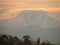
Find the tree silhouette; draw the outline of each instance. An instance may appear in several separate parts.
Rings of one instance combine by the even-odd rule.
[[[40,38],[38,36],[37,40],[37,44],[40,45]]]
[[[0,38],[0,44],[4,45],[8,45],[8,40],[9,40],[7,35],[2,35]]]
[[[45,40],[40,44],[43,45],[51,45],[51,44],[47,39],[45,42]]]
[[[41,45],[45,45],[45,41],[44,40],[41,44]]]
[[[23,35],[24,40],[24,44],[27,45],[31,45],[30,36],[29,35],[25,35],[24,37]]]

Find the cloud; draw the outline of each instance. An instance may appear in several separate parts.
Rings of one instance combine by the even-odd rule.
[[[54,12],[52,13],[53,12],[49,13],[49,15],[48,16],[55,20],[55,21],[60,22],[60,12]]]
[[[4,13],[2,10],[2,14],[0,16],[0,20],[7,20],[13,18],[14,18],[19,15],[16,14],[21,13],[21,11],[26,10],[42,10],[46,11],[51,12],[51,10],[58,11],[60,9],[58,8],[53,9],[55,8],[33,8],[35,7],[31,8],[33,7],[29,8],[18,8],[14,7],[16,8],[10,8],[4,11]],[[57,15],[56,15],[56,16],[60,17]],[[53,19],[54,17],[55,16],[52,17]],[[55,17],[55,18],[56,18],[57,17]]]
[[[0,20],[7,20],[13,18],[14,18],[18,15],[16,15],[17,13],[22,11],[25,10],[42,10],[50,12],[56,11],[60,11],[60,0],[3,0],[1,1],[0,2],[0,6],[1,4],[0,11],[1,9],[0,14]],[[53,15],[52,19],[54,17]],[[59,19],[58,18],[58,20],[59,20]]]
[[[36,5],[40,5],[38,6],[43,8],[48,7],[60,7],[60,0],[21,0],[23,1],[19,0],[8,0],[10,1],[4,0],[6,1],[1,1],[0,4],[2,5],[6,5],[10,7],[10,6],[15,7],[22,7],[26,6],[27,7],[31,7],[33,4],[33,6]]]

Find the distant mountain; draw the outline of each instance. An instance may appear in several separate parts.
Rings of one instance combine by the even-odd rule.
[[[5,24],[10,25],[10,27],[21,27],[28,26],[33,24],[34,25],[40,26],[42,28],[46,28],[53,27],[60,24],[60,23],[57,22],[47,15],[50,15],[46,12],[41,10],[39,11],[27,10],[25,10],[20,13],[16,15],[20,15],[15,18],[7,21],[8,23]]]
[[[0,26],[1,28],[0,27],[1,30],[0,31],[7,34],[16,35],[21,37],[22,36],[26,34],[30,34],[35,40],[38,36],[41,38],[41,41],[46,40],[48,40],[52,42],[53,43],[59,43],[60,42],[59,38],[60,40],[59,32],[60,34],[60,23],[58,22],[57,22],[47,15],[49,15],[49,13],[41,10],[39,11],[35,10],[37,11],[29,10],[25,10],[23,11],[22,12],[17,14],[18,16],[17,17],[6,21],[7,22],[2,23],[2,26]]]

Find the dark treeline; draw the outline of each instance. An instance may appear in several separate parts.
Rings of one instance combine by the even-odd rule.
[[[17,36],[12,37],[11,35],[5,35],[5,34],[4,35],[0,35],[0,45],[54,45],[54,44],[52,44],[51,43],[47,41],[47,42],[44,41],[42,43],[40,43],[40,38],[38,37],[36,41],[32,41],[30,38],[32,38],[28,35],[23,36],[22,39],[18,38]],[[22,40],[23,39],[23,40]]]

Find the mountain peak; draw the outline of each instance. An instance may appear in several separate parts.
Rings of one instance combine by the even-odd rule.
[[[31,10],[25,10],[18,14],[19,16],[13,19],[7,21],[5,24],[10,25],[12,27],[13,26],[14,28],[16,24],[16,27],[23,27],[27,25],[28,26],[33,24],[34,25],[41,26],[39,27],[46,28],[51,27],[57,25],[58,23],[56,21],[49,17],[47,12],[40,10],[41,11],[35,10],[37,11]],[[8,22],[8,23],[7,24],[7,22]]]

